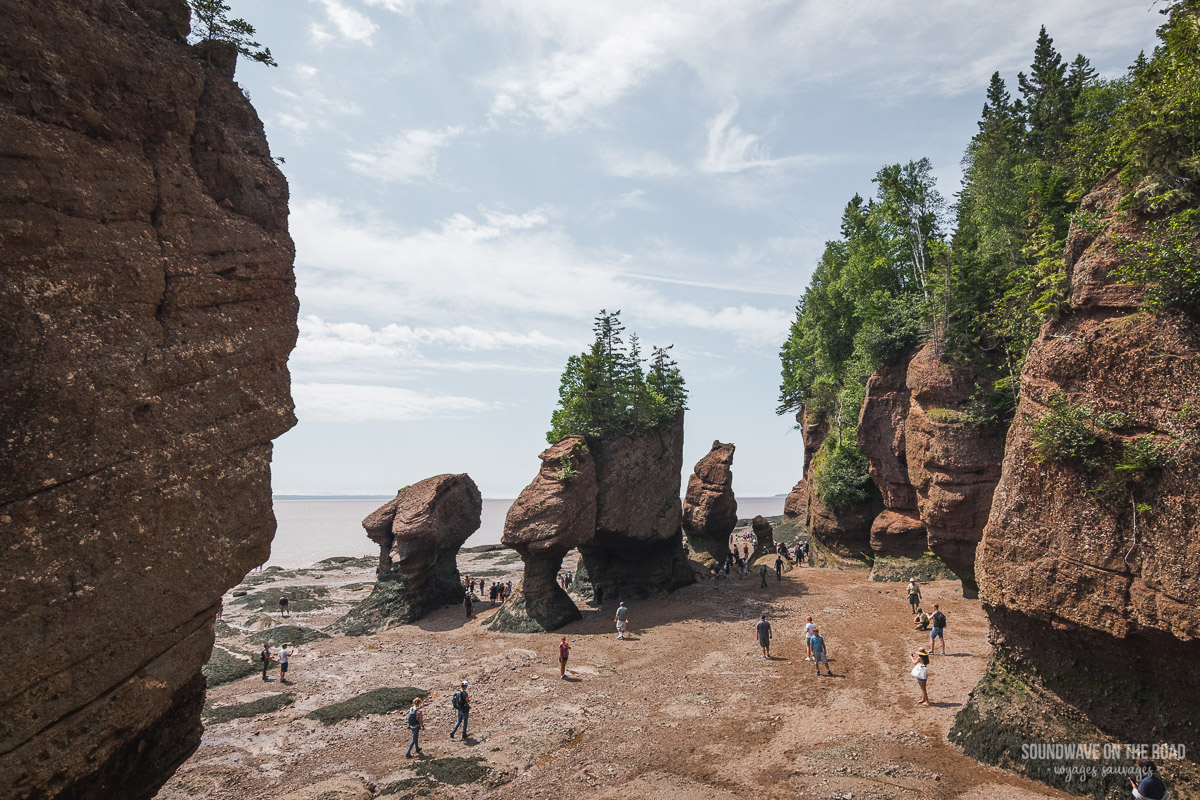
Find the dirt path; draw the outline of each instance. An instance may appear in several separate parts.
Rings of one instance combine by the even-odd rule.
[[[209,727],[200,749],[160,794],[160,799],[317,797],[304,787],[335,777],[347,785],[345,798],[370,796],[362,786],[385,787],[411,774],[403,714],[375,716],[324,726],[303,716],[313,709],[386,685],[433,689],[423,747],[433,759],[476,756],[486,760],[504,786],[436,784],[431,797],[527,798],[572,796],[636,798],[933,798],[1013,800],[1067,796],[967,758],[946,742],[946,732],[984,668],[989,650],[986,623],[977,601],[964,601],[951,581],[931,583],[923,590],[925,603],[939,602],[949,616],[947,657],[934,656],[928,684],[933,707],[920,708],[908,654],[929,641],[927,633],[913,631],[903,584],[870,583],[864,573],[798,567],[762,590],[757,579],[704,582],[662,599],[631,604],[629,641],[616,640],[610,605],[563,630],[572,644],[569,681],[557,680],[556,635],[491,634],[479,624],[491,612],[484,603],[470,623],[459,608],[446,608],[420,623],[367,638],[337,638],[304,646],[293,660],[295,705],[270,714]],[[470,680],[473,697],[470,744],[447,738],[454,716],[447,697],[461,677]],[[825,634],[835,677],[818,677],[804,657],[803,622],[810,613]],[[211,691],[217,705],[249,701],[280,690],[253,677]],[[761,660],[753,625],[765,610],[774,627],[773,660]]]

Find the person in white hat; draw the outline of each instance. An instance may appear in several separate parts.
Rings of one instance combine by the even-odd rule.
[[[468,684],[467,680],[462,680],[459,689],[452,697],[452,705],[457,712],[457,720],[450,735],[452,740],[461,725],[462,731],[462,741],[468,740],[467,728],[469,716],[471,696],[468,692]]]

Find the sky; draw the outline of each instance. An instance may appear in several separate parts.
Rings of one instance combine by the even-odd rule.
[[[280,66],[241,62],[236,77],[258,110],[291,189],[290,228],[295,242],[300,338],[290,361],[299,424],[276,441],[272,488],[280,494],[387,494],[432,474],[468,472],[486,497],[514,497],[536,474],[565,359],[590,344],[593,317],[615,309],[644,347],[671,345],[691,393],[685,427],[685,475],[717,439],[735,443],[734,491],[746,497],[785,494],[802,475],[802,440],[792,417],[776,415],[780,345],[826,240],[837,238],[841,210],[853,194],[872,195],[874,174],[886,164],[930,157],[943,195],[952,200],[960,179],[960,158],[979,117],[989,76],[998,69],[1016,96],[1016,73],[1027,68],[1043,23],[1067,61],[1084,52],[1104,77],[1122,75],[1141,49],[1151,50],[1160,16],[1150,0],[1008,0],[812,0],[230,0],[235,15],[251,23]]]

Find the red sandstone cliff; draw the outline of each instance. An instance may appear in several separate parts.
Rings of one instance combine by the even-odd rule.
[[[214,49],[213,66],[201,65],[185,42],[187,11],[183,0],[0,0],[0,341],[0,429],[0,516],[6,553],[0,569],[0,780],[9,797],[138,798],[151,795],[198,743],[205,682],[200,672],[212,648],[214,611],[221,593],[267,557],[275,526],[270,499],[271,440],[294,424],[286,360],[297,336],[292,244],[287,231],[287,184],[271,159],[258,117],[233,80],[233,55]]]
[[[1114,236],[1139,237],[1142,221],[1116,208],[1121,195],[1113,183],[1084,198],[1083,209],[1108,215],[1110,228],[1099,236],[1073,229],[1067,248],[1067,266],[1072,278],[1070,311],[1062,320],[1046,324],[1028,355],[1021,379],[1021,398],[1007,441],[1003,471],[975,562],[982,598],[990,619],[995,650],[989,672],[960,718],[953,735],[976,757],[1030,771],[1005,744],[1049,729],[1096,740],[1185,743],[1193,761],[1168,767],[1176,797],[1200,789],[1200,773],[1193,755],[1200,750],[1200,669],[1200,493],[1194,480],[1200,469],[1200,337],[1195,326],[1176,316],[1139,311],[1140,292],[1109,277],[1121,260]],[[1039,458],[1037,423],[1047,415],[1054,396],[1092,412],[1128,415],[1117,424],[1111,423],[1088,458]],[[1105,462],[1140,437],[1149,436],[1172,455],[1168,467],[1116,474]],[[1038,698],[1036,710],[1021,706],[1022,698]],[[1118,780],[1111,789],[1128,794],[1128,786]],[[1031,730],[1031,710],[1043,728]],[[1134,502],[1144,505],[1135,521]]]

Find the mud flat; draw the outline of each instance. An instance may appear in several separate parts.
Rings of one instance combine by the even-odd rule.
[[[323,638],[295,630],[326,627],[371,590],[374,559],[350,559],[301,570],[253,572],[226,602],[225,623],[218,623],[218,645],[235,655],[257,653],[264,638],[310,639],[297,647],[286,687],[255,672],[209,690],[207,726],[200,748],[158,795],[161,800],[202,798],[364,800],[374,797],[497,798],[561,797],[782,798],[948,798],[1006,800],[1070,796],[969,758],[947,741],[947,731],[985,670],[990,652],[985,618],[977,602],[963,599],[957,581],[940,580],[923,586],[924,598],[949,612],[948,657],[934,656],[929,681],[932,708],[920,708],[907,654],[928,643],[927,634],[912,631],[903,584],[873,583],[865,570],[794,569],[762,590],[756,577],[702,583],[631,605],[629,641],[616,641],[612,621],[615,605],[582,609],[584,618],[553,634],[502,634],[484,628],[492,610],[485,600],[470,621],[461,607],[445,607],[419,622],[368,636]],[[518,579],[522,562],[509,550],[462,552],[460,571],[489,579]],[[428,692],[424,760],[403,758],[408,736],[402,707],[415,691]],[[826,633],[835,677],[818,677],[804,659],[803,622],[810,613]],[[470,741],[450,740],[452,686],[469,679],[473,698]],[[255,594],[303,589],[305,605],[288,619],[264,611]],[[762,660],[753,637],[753,622],[765,611],[775,626],[774,659]],[[572,642],[569,680],[559,680],[555,651],[561,632]]]

